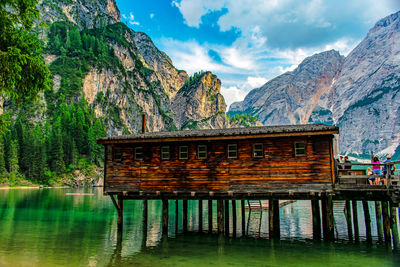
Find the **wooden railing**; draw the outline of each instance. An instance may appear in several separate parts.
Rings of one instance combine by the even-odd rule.
[[[393,165],[400,164],[400,161],[393,161],[386,163],[375,164],[369,163],[335,163],[335,170],[336,175],[335,184],[354,184],[361,185],[363,184],[373,186],[376,184],[370,185],[367,178],[374,177],[375,179],[380,178],[387,188],[390,188],[395,185],[398,185],[399,183],[400,176],[391,173]],[[367,175],[367,169],[369,166],[373,172],[373,166],[380,166],[381,168],[386,165],[386,170],[388,170],[385,175]],[[355,166],[360,166],[363,168],[355,168]]]

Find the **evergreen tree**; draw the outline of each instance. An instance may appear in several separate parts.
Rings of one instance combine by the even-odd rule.
[[[63,145],[61,127],[61,121],[60,117],[58,117],[55,122],[52,129],[49,142],[50,146],[48,155],[49,161],[49,165],[52,171],[54,171],[58,174],[62,174],[65,170],[64,156]]]
[[[3,137],[1,135],[0,137],[0,177],[4,175],[6,172],[5,158],[4,155],[5,154],[3,141]]]
[[[46,163],[45,138],[42,128],[38,125],[37,124],[33,132],[33,141],[34,139],[33,146],[34,148],[32,164],[31,176],[30,178],[37,181],[43,181],[44,173],[47,167]]]
[[[9,172],[12,173],[17,174],[19,170],[18,157],[18,141],[16,140],[12,140],[10,145],[9,160]]]
[[[98,119],[96,119],[94,124],[93,126],[89,128],[88,135],[88,140],[90,153],[90,157],[91,161],[97,165],[99,165],[102,161],[104,157],[104,150],[102,145],[97,144],[96,139],[97,141],[97,138],[103,137],[107,134],[106,133],[103,126],[101,121]]]
[[[39,91],[50,88],[50,73],[42,58],[40,42],[36,36],[30,32],[32,28],[34,21],[39,18],[39,12],[37,8],[38,0],[1,0],[0,5],[0,93],[12,98],[15,102],[20,102],[34,98]]]

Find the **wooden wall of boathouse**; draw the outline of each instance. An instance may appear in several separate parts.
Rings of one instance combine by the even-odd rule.
[[[225,193],[229,191],[235,193],[262,193],[267,188],[273,186],[289,187],[301,184],[323,184],[332,185],[334,178],[333,165],[332,141],[333,135],[322,135],[279,137],[244,139],[218,140],[207,141],[203,140],[182,142],[176,141],[110,144],[106,144],[105,177],[104,189],[105,193],[131,192],[153,192],[157,191],[166,192],[206,192]],[[227,158],[227,144],[238,144],[238,158]],[[295,156],[295,142],[304,142],[306,146],[306,156]],[[263,158],[253,158],[253,146],[256,142],[263,144]],[[197,158],[197,145],[207,145],[207,159],[201,159]],[[179,146],[188,146],[189,154],[188,159],[179,159],[178,152]],[[161,146],[170,146],[170,160],[161,160]],[[135,147],[143,147],[144,156],[143,160],[136,160],[134,156]],[[114,154],[117,149],[121,156],[121,160],[114,160]]]

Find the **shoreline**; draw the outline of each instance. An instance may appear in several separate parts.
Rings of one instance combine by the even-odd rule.
[[[50,189],[55,188],[70,188],[72,187],[66,186],[41,186],[43,187],[37,186],[0,186],[0,190],[18,189]]]

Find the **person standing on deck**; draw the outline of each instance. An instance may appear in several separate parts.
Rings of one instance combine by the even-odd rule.
[[[351,162],[348,157],[349,156],[345,156],[344,159],[344,169],[351,169],[352,167]]]
[[[384,178],[383,179],[385,185],[386,183],[386,179],[387,169],[387,165],[385,165],[384,167],[383,165],[382,171],[383,169],[383,174]],[[396,168],[395,165],[391,165],[390,168],[391,168],[390,171],[390,175],[393,175]],[[387,163],[391,162],[391,156],[389,156],[391,155],[387,156],[387,159],[382,163]]]
[[[380,183],[382,172],[380,166],[381,165],[373,165],[376,164],[381,164],[381,163],[378,158],[378,157],[375,156],[372,161],[371,163],[373,164],[372,166],[374,175],[378,176],[375,180],[375,184],[379,185]]]

